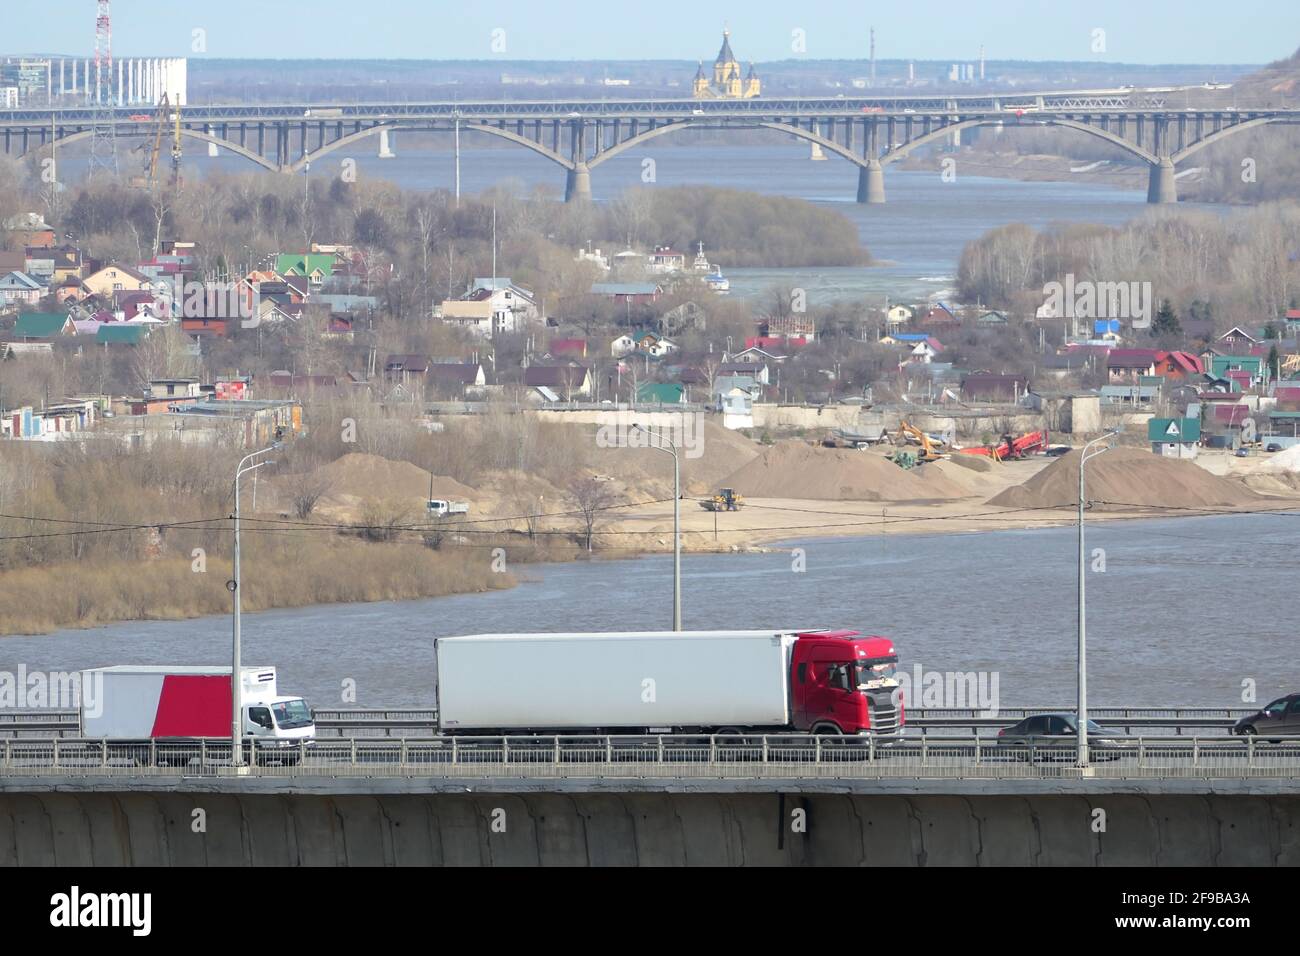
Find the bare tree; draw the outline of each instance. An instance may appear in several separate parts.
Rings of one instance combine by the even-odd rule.
[[[613,491],[607,482],[591,477],[579,477],[571,480],[566,489],[568,496],[578,511],[588,552],[593,551],[593,538],[596,526],[606,512],[616,501]]]
[[[305,519],[311,515],[320,499],[330,490],[331,484],[329,480],[309,472],[305,472],[291,477],[289,494],[295,516],[300,519]]]

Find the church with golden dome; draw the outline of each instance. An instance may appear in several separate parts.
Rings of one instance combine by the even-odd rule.
[[[705,73],[701,60],[693,85],[693,96],[698,99],[739,99],[759,96],[762,86],[751,61],[747,75],[742,79],[741,66],[734,56],[729,41],[729,31],[724,29],[722,45],[713,66],[712,77]]]

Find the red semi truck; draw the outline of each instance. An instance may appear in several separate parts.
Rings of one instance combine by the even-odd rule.
[[[849,630],[723,631],[487,634],[436,639],[439,728],[447,734],[673,733],[812,732],[822,734],[897,734],[904,723],[893,640]]]

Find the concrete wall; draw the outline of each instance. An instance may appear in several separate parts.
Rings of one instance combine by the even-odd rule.
[[[914,865],[1189,865],[1280,866],[1300,864],[1300,795],[1142,794],[909,795],[730,793],[601,793],[243,794],[192,792],[36,792],[0,794],[0,865]],[[191,832],[194,809],[206,812],[206,833]],[[1093,832],[1094,811],[1105,810],[1105,833]],[[805,832],[792,832],[797,810],[804,814]]]

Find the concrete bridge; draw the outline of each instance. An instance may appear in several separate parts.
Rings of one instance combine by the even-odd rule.
[[[71,738],[12,738],[0,742],[0,865],[501,865],[826,865],[1293,865],[1300,861],[1300,743],[1219,735],[1124,738],[1087,768],[1072,765],[1073,750],[1014,752],[981,736],[891,740],[784,735],[735,737],[475,738],[354,737],[322,739],[310,748],[257,757],[250,767],[231,767],[229,740],[127,744]]]
[[[1176,202],[1175,166],[1207,147],[1241,131],[1300,121],[1300,110],[1170,107],[1172,90],[1103,90],[1002,95],[723,100],[608,100],[334,104],[186,106],[180,115],[183,136],[233,153],[266,170],[297,174],[328,155],[376,137],[379,156],[391,156],[396,135],[404,131],[464,132],[494,136],[542,156],[564,171],[566,202],[591,198],[591,173],[604,162],[668,134],[689,130],[769,129],[795,137],[853,164],[858,170],[858,202],[885,202],[884,168],[922,146],[959,140],[963,130],[976,128],[1059,127],[1100,139],[1143,161],[1149,168],[1148,202]],[[0,144],[8,155],[26,155],[92,138],[95,122],[110,114],[118,136],[144,136],[155,130],[155,118],[136,107],[103,112],[87,108],[0,111]]]

